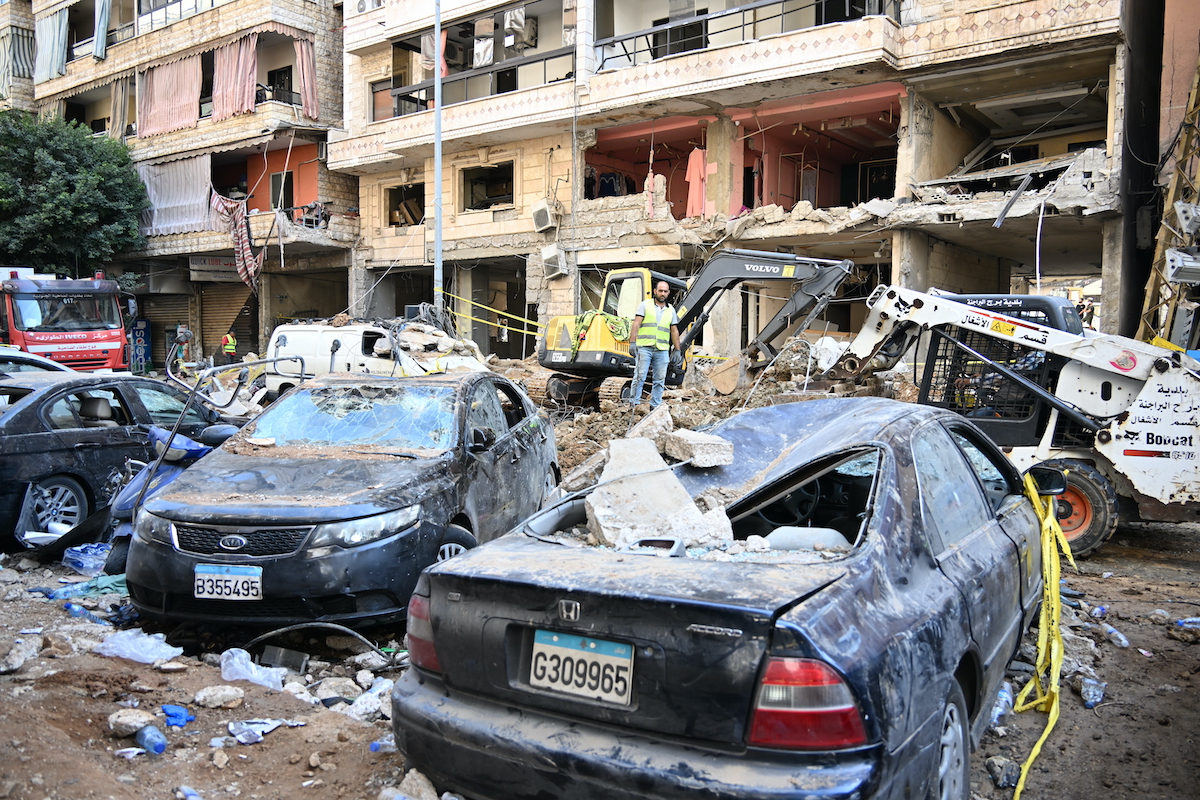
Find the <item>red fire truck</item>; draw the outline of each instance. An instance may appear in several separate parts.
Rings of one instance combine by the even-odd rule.
[[[97,272],[93,280],[58,280],[52,275],[38,275],[28,268],[0,268],[0,274],[8,273],[0,285],[0,343],[50,358],[74,369],[88,371],[104,369],[125,370],[129,368],[127,341],[116,282],[104,279],[103,273]]]

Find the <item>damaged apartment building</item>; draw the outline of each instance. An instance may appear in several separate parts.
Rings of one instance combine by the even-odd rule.
[[[1154,94],[1156,64],[1146,63],[1162,32],[1133,14],[1129,0],[648,0],[545,0],[511,3],[446,0],[436,21],[430,4],[386,0],[352,0],[345,8],[345,129],[330,135],[329,167],[358,178],[362,238],[349,272],[349,301],[356,316],[392,315],[434,296],[434,76],[441,74],[442,232],[446,302],[485,351],[516,358],[534,352],[533,322],[595,307],[606,271],[638,263],[672,275],[690,275],[715,248],[748,248],[855,261],[856,274],[826,313],[827,330],[850,331],[861,321],[862,301],[880,281],[968,292],[1027,291],[1042,275],[1101,276],[1112,303],[1142,281],[1133,210],[1147,201],[1135,192],[1145,177],[1132,153],[1155,154],[1154,108],[1135,99]],[[741,347],[784,300],[780,289],[764,283],[720,300],[704,338],[705,347],[725,356]],[[1104,316],[1113,331],[1129,311]]]
[[[187,357],[214,356],[226,331],[234,331],[242,354],[263,346],[277,321],[300,316],[334,315],[346,307],[349,253],[358,237],[357,179],[327,169],[327,132],[342,125],[341,8],[330,0],[65,0],[10,0],[0,5],[0,90],[9,106],[75,119],[95,133],[127,141],[152,203],[140,226],[148,241],[143,251],[121,254],[110,274],[133,273],[141,318],[148,320],[153,364],[161,365],[172,338],[182,324],[194,331]]]

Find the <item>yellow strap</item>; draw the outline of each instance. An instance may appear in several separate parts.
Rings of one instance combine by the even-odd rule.
[[[445,309],[451,314],[455,316],[474,321],[479,322],[498,329],[504,327],[485,319],[478,318],[469,315],[454,311],[451,309]],[[521,329],[511,328],[506,328],[510,333],[525,334],[536,336],[540,334],[536,331],[529,331]]]
[[[520,317],[465,298],[460,297],[439,288],[434,291],[457,300],[477,306],[493,312],[501,316],[508,317],[512,319],[533,325],[537,328],[543,328],[544,326],[538,322]]]
[[[1025,491],[1041,524],[1040,529],[1044,586],[1034,675],[1018,693],[1014,706],[1016,713],[1035,708],[1048,712],[1047,724],[1023,765],[1013,800],[1019,800],[1029,771],[1059,717],[1060,680],[1064,650],[1060,627],[1061,617],[1061,602],[1060,585],[1061,573],[1060,550],[1074,568],[1075,563],[1068,543],[1055,516],[1053,498],[1042,498],[1033,477],[1026,473],[1024,480]],[[1032,690],[1036,690],[1037,699],[1027,700]]]

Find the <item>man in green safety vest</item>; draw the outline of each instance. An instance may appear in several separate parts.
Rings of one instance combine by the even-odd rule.
[[[649,371],[652,382],[650,405],[652,410],[662,404],[668,364],[672,357],[671,350],[675,351],[677,358],[681,360],[677,310],[666,302],[670,292],[668,282],[659,280],[655,285],[653,293],[653,302],[644,301],[637,307],[630,334],[630,353],[636,360],[634,379],[631,388],[630,401],[635,406],[640,400],[644,383]]]
[[[237,360],[236,352],[237,344],[237,340],[231,330],[222,337],[221,343],[221,347],[225,357],[225,364],[234,364]]]

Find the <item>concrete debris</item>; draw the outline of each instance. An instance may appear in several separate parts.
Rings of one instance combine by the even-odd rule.
[[[364,670],[377,671],[386,667],[390,663],[389,659],[379,653],[372,650],[368,650],[353,657],[349,660],[351,664]]]
[[[668,456],[680,461],[690,460],[692,466],[700,468],[732,464],[734,456],[734,447],[733,443],[719,436],[688,430],[672,431],[665,438],[665,451]]]
[[[601,543],[622,550],[640,538],[678,538],[689,547],[715,547],[719,542],[732,542],[732,526],[722,507],[702,514],[676,477],[668,468],[650,439],[615,439],[609,446],[609,461],[602,474],[600,485],[585,500],[589,530]]]
[[[310,689],[320,701],[335,698],[341,698],[349,702],[355,700],[363,693],[363,689],[351,678],[339,677],[331,677],[323,680],[315,687]]]
[[[213,685],[200,690],[194,695],[193,703],[206,708],[218,708],[233,709],[242,705],[244,697],[244,692],[241,688],[228,685]]]
[[[1020,777],[1021,766],[1013,760],[1000,756],[991,756],[984,762],[996,788],[1012,788],[1016,787]]]
[[[12,641],[6,653],[0,657],[0,674],[6,674],[18,671],[25,663],[36,655],[41,650],[43,643],[43,637],[39,635],[25,635],[20,638]]]
[[[429,779],[417,770],[413,769],[408,771],[398,788],[414,800],[439,800],[439,796]]]
[[[153,713],[140,709],[125,708],[112,713],[108,717],[107,722],[110,733],[117,738],[130,737],[146,726],[154,724],[158,721]]]
[[[863,203],[860,207],[875,216],[881,218],[887,217],[896,207],[896,203],[890,200],[876,198]]]
[[[674,423],[669,409],[665,404],[652,411],[630,429],[625,438],[643,438],[652,440],[660,453],[664,451],[666,436],[674,430]]]

